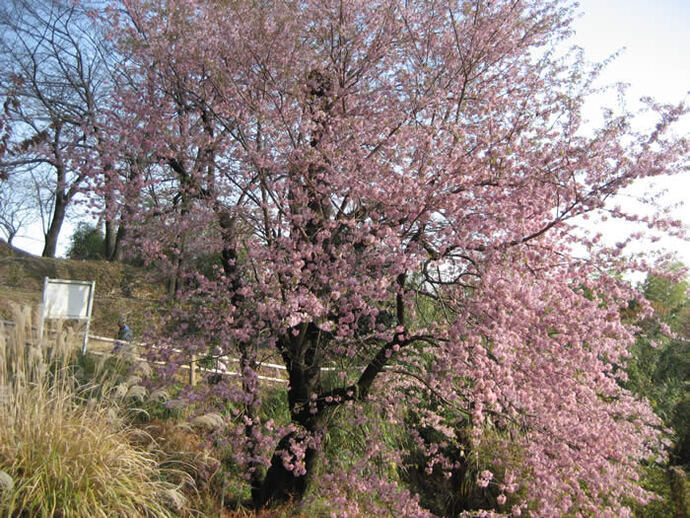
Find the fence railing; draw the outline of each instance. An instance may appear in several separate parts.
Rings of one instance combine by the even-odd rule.
[[[235,364],[239,365],[240,359],[231,357],[230,355],[214,357],[217,367],[206,367],[201,364],[205,362],[205,358],[192,355],[188,361],[179,363],[181,368],[188,370],[189,374],[188,379],[190,385],[196,385],[198,379],[196,374],[199,372],[206,374],[215,374],[233,377],[240,377],[241,373],[230,368],[229,365]],[[122,342],[121,340],[95,335],[88,335],[88,342],[98,342],[110,344],[114,347],[118,345],[128,346],[132,346],[138,349],[161,349],[156,345],[134,342]],[[257,367],[277,371],[275,376],[258,375],[258,379],[262,381],[281,383],[287,383],[287,379],[279,377],[279,373],[287,370],[284,366],[272,363],[264,362],[260,362]],[[159,365],[164,365],[167,363],[160,361],[151,361],[146,359],[139,355],[135,355],[135,359]],[[91,353],[102,355],[104,354],[115,355],[119,353],[115,352],[95,351],[91,350]],[[173,348],[171,351],[184,354],[182,350]]]
[[[214,356],[218,366],[212,368],[204,366],[206,358],[193,355],[188,361],[180,362],[180,367],[188,371],[188,381],[190,385],[196,385],[198,378],[197,374],[200,372],[204,374],[214,374],[233,377],[241,377],[241,373],[230,368],[231,363],[239,365],[241,360],[230,356]],[[133,348],[138,350],[161,349],[156,345],[134,342],[124,342],[117,339],[97,335],[87,334],[87,344],[98,343],[98,342],[113,345],[107,350],[97,350],[86,348],[88,353],[98,356],[114,356],[121,354],[112,349],[121,344],[124,348]],[[258,367],[263,369],[272,370],[277,374],[272,376],[262,375],[257,376],[259,380],[276,383],[287,383],[288,379],[280,376],[287,371],[286,366],[267,362],[259,362]],[[131,355],[133,360],[159,365],[167,365],[162,361],[153,361],[135,353]],[[0,320],[0,324],[10,327],[16,326],[13,321]],[[331,372],[336,371],[337,367],[322,367],[321,372]],[[185,354],[182,350],[172,348],[173,352]],[[38,329],[32,325],[33,330]]]
[[[241,360],[228,356],[218,357],[217,367],[212,368],[203,366],[204,358],[193,355],[188,361],[180,363],[180,367],[188,371],[188,383],[195,386],[198,380],[197,373],[222,375],[232,377],[240,377],[242,373],[231,369],[228,365],[239,364]],[[96,350],[87,346],[87,352],[96,356],[116,356],[120,353],[112,350],[119,344],[127,348],[134,348],[138,352],[152,348],[159,348],[158,346],[136,342],[126,342],[112,338],[89,334],[87,338],[87,344],[104,343],[110,346],[107,350]],[[258,380],[276,383],[287,383],[287,379],[279,375],[286,370],[285,366],[266,362],[260,362],[258,367],[276,371],[276,375],[272,376],[259,375]],[[159,365],[166,365],[166,362],[146,359],[139,354],[131,354],[131,360],[138,361]],[[12,321],[0,320],[0,324],[7,327],[13,327],[17,324]],[[171,351],[184,354],[183,350],[173,349]],[[36,326],[32,326],[32,330],[37,330]]]

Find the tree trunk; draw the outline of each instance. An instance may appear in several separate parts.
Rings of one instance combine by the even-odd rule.
[[[112,193],[108,191],[104,196],[105,206],[103,217],[105,221],[104,227],[105,225],[104,243],[105,247],[104,253],[106,261],[107,260],[112,262],[115,250],[117,226],[115,222],[116,216],[116,212],[114,209],[113,197]],[[106,170],[110,172],[111,168],[106,166]],[[106,175],[107,180],[105,181],[109,182],[110,178]]]
[[[302,324],[296,337],[291,331],[290,336],[279,341],[279,345],[289,376],[288,400],[293,424],[297,425],[298,430],[290,433],[281,439],[273,455],[270,466],[261,487],[252,492],[253,503],[258,508],[302,499],[309,487],[317,470],[322,451],[321,440],[326,430],[326,424],[334,408],[347,400],[360,401],[365,400],[376,377],[382,371],[393,352],[415,341],[415,337],[405,337],[400,333],[390,341],[381,345],[377,353],[370,361],[355,384],[335,389],[325,393],[321,392],[320,374],[322,365],[319,331],[313,324]],[[283,465],[282,452],[291,446],[291,439],[304,452],[305,474],[297,475]],[[405,323],[402,294],[398,298],[398,322]],[[397,281],[404,286],[405,276],[401,275]],[[305,441],[316,440],[305,446]],[[316,394],[316,399],[311,398]]]
[[[135,209],[133,208],[135,201],[130,199],[127,199],[122,209],[114,244],[113,256],[111,260],[119,262],[122,261],[125,256],[124,251],[125,242],[129,234],[129,224],[133,219]],[[130,177],[130,181],[135,181],[137,175],[133,174]]]
[[[111,260],[118,262],[122,261],[124,256],[124,242],[127,236],[127,227],[122,220],[120,220],[115,238],[114,245],[113,254]]]
[[[182,262],[181,258],[178,256],[173,259],[172,274],[168,277],[167,284],[167,292],[169,297],[173,299],[177,299],[177,292],[181,285],[181,276]]]
[[[57,243],[59,235],[65,216],[67,204],[67,198],[65,194],[61,192],[57,192],[55,198],[55,204],[53,214],[50,225],[47,232],[45,234],[45,242],[42,254],[43,257],[54,258],[56,254]]]
[[[293,471],[287,469],[283,463],[282,452],[290,449],[291,443],[300,446],[308,439],[297,432],[291,432],[282,438],[279,442],[271,460],[271,464],[261,485],[257,488],[252,488],[252,498],[255,508],[262,508],[268,506],[277,505],[290,501],[300,501],[308,489],[320,459],[321,450],[310,447],[306,448],[304,459],[306,474],[297,476]]]
[[[288,398],[292,423],[298,426],[298,430],[289,433],[280,440],[273,455],[270,466],[260,487],[252,492],[253,503],[258,508],[302,499],[308,489],[321,457],[320,439],[316,441],[312,439],[322,437],[330,410],[316,405],[311,396],[320,392],[321,359],[318,354],[320,345],[318,329],[311,324],[303,324],[298,335],[283,339],[281,349],[289,377],[290,388]],[[304,450],[304,463],[305,473],[299,475],[284,466],[283,451],[290,451],[291,447],[300,451]]]
[[[105,234],[104,238],[105,246],[105,256],[106,260],[111,261],[115,261],[116,243],[118,230],[114,221],[106,219],[105,224]]]

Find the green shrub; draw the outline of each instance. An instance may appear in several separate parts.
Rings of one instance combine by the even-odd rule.
[[[67,254],[68,259],[87,260],[101,260],[105,258],[105,242],[104,237],[99,229],[86,223],[79,223],[71,237],[71,241]]]

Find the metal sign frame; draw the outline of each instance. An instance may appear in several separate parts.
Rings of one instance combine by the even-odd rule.
[[[44,283],[39,336],[42,336],[45,319],[69,319],[85,321],[86,325],[83,342],[82,353],[86,352],[95,288],[95,281],[85,281],[54,279],[44,278]]]

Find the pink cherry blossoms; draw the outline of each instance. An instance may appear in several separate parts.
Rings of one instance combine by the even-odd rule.
[[[621,322],[620,310],[639,295],[613,275],[623,265],[619,248],[608,249],[574,231],[577,216],[604,214],[607,199],[638,177],[681,172],[687,145],[667,132],[685,108],[657,106],[660,123],[653,134],[635,134],[624,112],[590,134],[583,130],[580,108],[594,78],[575,54],[559,58],[553,47],[568,36],[571,7],[556,0],[414,1],[393,0],[222,2],[208,0],[124,1],[125,10],[104,20],[127,59],[121,64],[118,101],[102,141],[132,174],[111,193],[128,207],[136,251],[172,276],[176,304],[165,327],[169,363],[214,351],[241,358],[240,380],[218,380],[186,395],[195,405],[231,408],[222,437],[245,472],[256,506],[305,497],[310,486],[332,494],[352,516],[378,506],[406,515],[425,515],[424,502],[405,485],[405,456],[372,436],[359,461],[344,465],[321,459],[329,424],[344,411],[370,405],[402,428],[427,467],[418,476],[471,477],[482,501],[465,512],[489,516],[627,516],[627,503],[651,497],[638,486],[638,463],[661,454],[658,422],[646,402],[636,400],[618,384],[635,330]],[[259,362],[280,360],[287,369],[289,422],[279,426],[263,417]],[[113,168],[90,162],[90,174],[103,180]],[[648,226],[662,230],[671,222],[652,218]]]

